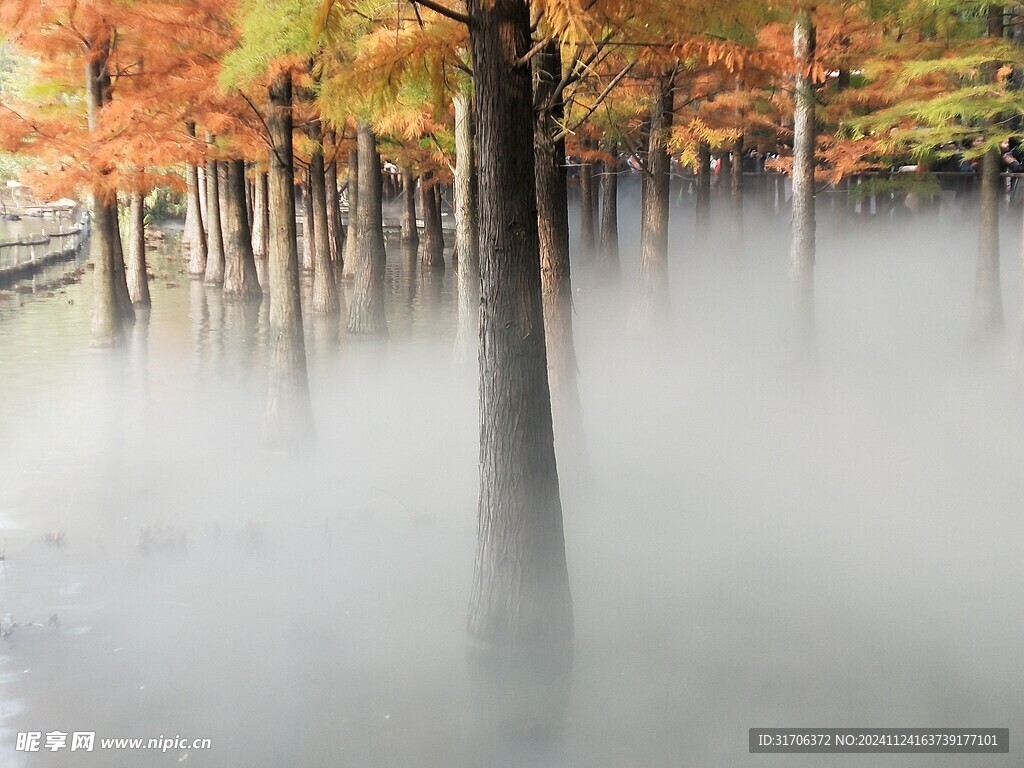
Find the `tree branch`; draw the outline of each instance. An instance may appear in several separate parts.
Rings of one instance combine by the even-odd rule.
[[[413,5],[421,5],[441,15],[458,22],[469,25],[470,21],[470,17],[466,14],[461,13],[433,0],[412,0]]]

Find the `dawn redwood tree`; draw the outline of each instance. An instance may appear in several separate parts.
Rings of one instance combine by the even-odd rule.
[[[293,152],[292,79],[290,70],[283,68],[274,75],[269,87],[269,113],[267,121],[272,147],[270,154],[269,193],[270,232],[268,273],[270,289],[270,339],[272,367],[264,428],[264,439],[271,447],[287,449],[310,439],[313,433],[313,421],[310,401],[300,298],[300,286],[296,223],[294,156]]]
[[[619,166],[617,144],[615,137],[610,134],[606,137],[605,156],[600,180],[601,212],[599,245],[597,261],[598,276],[601,282],[607,285],[617,284],[621,276],[618,229],[618,182]]]
[[[145,202],[140,180],[130,194],[130,204],[129,249],[126,267],[127,284],[133,307],[140,309],[145,309],[151,306],[146,257],[145,230]]]
[[[359,240],[358,229],[359,225],[358,216],[359,192],[359,151],[358,144],[349,152],[348,161],[348,223],[346,233],[342,277],[347,280],[354,279],[356,266],[358,259]]]
[[[205,226],[202,213],[203,209],[200,196],[200,185],[199,170],[196,162],[186,162],[186,182],[187,186],[186,197],[186,226],[183,238],[189,252],[189,274],[193,277],[200,277],[205,275],[208,250]],[[194,123],[189,122],[186,127],[189,137],[194,139],[196,134]]]
[[[225,215],[223,223],[223,236],[225,255],[223,290],[225,296],[250,301],[260,301],[263,295],[258,280],[245,197],[245,161],[239,157],[225,162],[227,169],[227,187],[223,192],[225,203]]]
[[[437,181],[431,172],[427,172],[422,176],[420,188],[421,192],[421,207],[424,223],[424,235],[422,243],[421,265],[428,269],[444,269],[444,244],[437,193]]]
[[[359,195],[356,230],[358,239],[358,248],[355,260],[355,280],[348,318],[348,333],[355,334],[386,335],[387,329],[384,302],[384,292],[385,246],[383,236],[382,207],[382,178],[380,158],[377,150],[376,137],[369,125],[361,120],[358,127]]]
[[[653,101],[650,112],[650,123],[646,161],[642,170],[641,205],[641,253],[639,279],[634,308],[634,316],[639,328],[662,329],[668,321],[669,309],[668,264],[668,235],[670,179],[670,158],[668,148],[668,137],[674,117],[675,69],[661,73],[655,80]]]
[[[471,652],[479,672],[498,687],[517,691],[533,682],[548,689],[546,699],[554,708],[565,707],[573,654],[573,620],[554,447],[543,316],[533,143],[533,96],[529,69],[518,62],[531,50],[529,4],[523,0],[468,0],[479,155],[480,268],[481,272],[480,377],[480,486],[477,551],[468,619]],[[538,710],[528,694],[518,699],[512,692],[506,702],[513,709],[502,719],[519,727],[551,727],[551,713]]]
[[[793,20],[793,46],[796,70],[794,76],[794,117],[792,242],[790,256],[790,280],[793,345],[797,356],[813,356],[816,352],[816,336],[814,298],[815,234],[815,203],[814,158],[816,129],[814,84],[812,71],[815,54],[815,31],[810,9],[801,6]]]
[[[211,158],[207,163],[206,172],[207,198],[207,206],[205,222],[207,227],[208,252],[204,280],[206,284],[218,287],[223,285],[225,261],[221,197],[221,181],[220,162]],[[212,137],[208,137],[208,142],[212,142]]]
[[[458,314],[456,338],[456,354],[464,358],[476,352],[476,340],[479,329],[480,290],[479,247],[477,219],[476,174],[471,101],[467,88],[459,88],[454,95],[456,162],[454,185],[454,198],[456,226],[455,239],[455,249],[458,255],[456,270],[458,290]]]
[[[595,165],[588,155],[580,160],[579,173],[580,213],[579,252],[582,261],[589,262],[593,260],[595,253],[595,213],[597,209],[597,186],[595,182]],[[585,151],[589,150],[589,143],[583,140],[581,148]]]
[[[419,238],[416,211],[416,179],[411,168],[407,165],[401,168],[402,208],[400,224],[401,240],[403,244],[419,246]]]
[[[313,291],[311,309],[314,314],[329,315],[338,314],[340,307],[336,277],[331,255],[331,239],[329,230],[328,201],[326,182],[326,170],[323,148],[323,130],[319,119],[310,120],[309,133],[314,145],[309,172],[309,183],[307,191],[311,202],[307,209],[312,215],[306,235],[312,234],[313,247]]]

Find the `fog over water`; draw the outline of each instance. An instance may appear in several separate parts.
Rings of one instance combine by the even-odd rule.
[[[1024,537],[1024,381],[1019,208],[1003,211],[1003,289],[1008,331],[998,354],[977,354],[967,342],[978,231],[973,213],[836,219],[820,197],[817,285],[819,367],[810,378],[791,371],[786,353],[787,215],[768,216],[749,200],[741,248],[720,202],[707,236],[696,235],[690,203],[674,208],[671,238],[672,323],[658,338],[638,337],[627,320],[639,241],[636,191],[625,183],[621,201],[622,293],[599,286],[587,264],[574,263],[576,342],[590,471],[561,461],[562,498],[576,623],[576,652],[572,696],[562,738],[515,760],[530,766],[1012,766],[1016,756],[748,755],[747,728],[758,726],[1009,726],[1024,721],[1024,606],[1019,550]],[[188,279],[173,236],[152,263],[153,309],[121,356],[88,351],[90,281],[32,295],[5,293],[0,301],[0,536],[4,541],[0,610],[20,625],[0,645],[0,766],[307,766],[492,766],[502,762],[478,732],[465,661],[465,622],[476,536],[477,456],[476,367],[453,356],[457,291],[452,263],[442,277],[410,271],[398,248],[389,251],[387,341],[353,340],[326,321],[306,316],[306,336],[317,437],[315,451],[292,457],[267,454],[258,443],[267,385],[266,308],[245,308]],[[98,737],[209,737],[210,750],[15,753],[17,731],[95,731]]]

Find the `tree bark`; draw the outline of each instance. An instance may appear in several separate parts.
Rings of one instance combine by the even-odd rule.
[[[267,263],[269,252],[269,242],[270,232],[268,176],[267,172],[257,171],[254,194],[254,220],[252,240],[253,250],[260,287],[266,293],[269,288],[269,283]]]
[[[673,120],[674,74],[666,72],[657,78],[655,99],[652,106],[646,163],[643,169],[641,193],[641,258],[634,316],[637,326],[648,330],[663,329],[667,325],[670,305],[668,279],[668,236],[670,180],[670,160],[667,143]]]
[[[332,131],[330,135],[332,144],[332,153],[331,158],[326,167],[326,187],[327,209],[330,257],[335,273],[341,269],[343,260],[344,235],[341,223],[341,216],[338,183],[337,144],[336,134]]]
[[[185,239],[189,254],[189,275],[193,277],[204,276],[207,258],[207,247],[205,227],[202,214],[202,208],[199,190],[199,178],[198,167],[193,163],[186,163],[187,200]],[[195,123],[187,123],[187,131],[191,137],[195,137]]]
[[[114,285],[119,317],[127,323],[133,323],[136,319],[131,296],[129,292],[123,246],[120,229],[119,210],[116,193],[114,199]]]
[[[302,229],[302,243],[301,248],[302,268],[303,272],[312,272],[315,258],[316,244],[314,228],[313,197],[311,193],[311,174],[307,168],[305,175],[305,182],[302,187],[302,208],[303,212]]]
[[[455,250],[458,254],[456,269],[458,292],[458,316],[455,346],[457,355],[464,360],[476,353],[476,341],[479,328],[480,296],[479,245],[478,239],[475,156],[473,142],[473,126],[472,109],[468,89],[460,89],[454,94],[456,160],[454,194],[456,228],[455,239]]]
[[[416,179],[410,167],[406,166],[401,169],[402,191],[402,198],[403,202],[400,225],[401,229],[401,243],[418,247],[419,237],[416,212]]]
[[[609,137],[607,141],[606,152],[613,159],[605,161],[600,185],[601,197],[601,219],[600,242],[598,260],[598,274],[600,281],[606,285],[617,284],[621,277],[618,230],[617,203],[619,166],[617,158],[617,147],[614,138]]]
[[[221,193],[225,202],[224,230],[225,262],[225,271],[223,285],[224,295],[248,301],[261,301],[262,291],[259,284],[246,205],[245,161],[241,159],[226,161],[227,171],[227,186]]]
[[[272,144],[269,179],[270,238],[269,242],[270,334],[272,357],[270,384],[264,423],[264,441],[274,449],[289,449],[310,439],[313,431],[301,309],[295,202],[292,126],[292,93],[291,72],[284,70],[275,76],[269,88],[268,127]]]
[[[130,197],[130,228],[129,253],[127,267],[127,282],[129,294],[133,307],[138,308],[150,308],[151,300],[148,281],[145,246],[145,210],[144,195],[141,189],[134,189]]]
[[[384,302],[383,283],[385,260],[382,213],[382,179],[380,159],[377,150],[375,135],[365,122],[360,121],[358,129],[359,193],[358,222],[357,226],[358,246],[355,268],[355,282],[348,320],[348,333],[353,334],[385,335],[387,330]]]
[[[738,252],[742,253],[744,246],[744,188],[743,155],[743,139],[741,135],[734,144],[731,150],[731,168],[730,185],[731,219],[734,244]]]
[[[979,241],[974,300],[971,323],[971,336],[975,342],[988,343],[995,341],[1001,335],[1004,323],[1001,291],[1000,266],[999,217],[1001,183],[1001,160],[999,150],[992,149],[986,152],[981,161],[979,208]],[[987,32],[989,37],[1002,37],[1004,30],[1004,8],[998,4],[988,7],[988,27]],[[986,80],[993,81],[996,73],[991,69],[986,74]]]
[[[342,277],[347,280],[354,279],[359,248],[358,226],[359,178],[359,159],[358,148],[349,152],[348,187],[348,224],[346,235]]]
[[[582,448],[582,421],[577,380],[577,364],[573,333],[569,222],[564,140],[555,137],[561,132],[564,119],[564,109],[555,89],[563,76],[559,42],[551,41],[537,54],[534,78],[535,119],[534,123],[535,183],[548,373],[556,440],[562,455],[577,458]],[[582,227],[591,230],[581,238],[582,258],[593,258],[593,187],[592,170],[588,163],[585,172],[589,177],[586,195],[581,194]],[[584,170],[581,166],[581,193],[584,185]]]
[[[816,354],[816,330],[814,298],[815,237],[816,233],[815,210],[814,161],[815,136],[814,93],[810,72],[815,54],[815,31],[809,10],[801,9],[794,22],[794,50],[797,67],[794,80],[795,110],[794,121],[792,241],[790,259],[790,273],[792,325],[791,329],[795,356],[813,358]]]
[[[221,195],[219,162],[214,160],[208,160],[206,172],[207,190],[207,227],[208,255],[204,280],[207,285],[222,286],[224,277],[225,259],[220,199]],[[208,137],[208,142],[212,142],[212,137]]]
[[[477,550],[468,621],[471,655],[478,686],[495,694],[488,700],[505,709],[491,713],[498,727],[523,732],[557,729],[567,704],[572,662],[573,622],[554,447],[543,318],[532,127],[533,108],[530,72],[517,61],[531,49],[529,5],[525,0],[468,0],[478,125],[481,282],[480,371],[480,487]]]
[[[594,179],[594,164],[589,160],[582,160],[579,170],[580,202],[580,214],[579,255],[582,262],[591,262],[595,256],[595,213],[597,206],[597,191]],[[589,149],[588,143],[584,140],[583,145],[584,151]],[[561,78],[560,73],[555,83]]]
[[[330,252],[330,241],[326,179],[326,171],[322,146],[323,134],[320,120],[313,120],[310,125],[310,136],[316,144],[311,160],[308,191],[311,199],[311,205],[306,209],[312,212],[313,258],[313,291],[311,309],[314,314],[331,315],[339,312],[340,306],[336,278]]]
[[[702,236],[706,236],[710,226],[711,201],[712,161],[710,146],[705,142],[701,142],[698,147],[698,170],[695,219],[697,232]]]
[[[420,186],[421,192],[421,205],[424,221],[424,235],[421,258],[421,266],[430,269],[437,268],[444,269],[444,259],[443,255],[444,243],[438,207],[438,199],[435,188],[436,182],[431,171],[423,175]]]
[[[91,219],[90,254],[94,269],[90,336],[92,348],[109,348],[121,345],[124,338],[123,330],[118,313],[116,292],[114,285],[114,235],[117,224],[116,215],[116,197],[112,200],[97,184],[90,190]],[[106,50],[98,56],[88,55],[85,74],[88,121],[90,132],[97,129],[99,113],[103,105],[103,84],[107,63]]]

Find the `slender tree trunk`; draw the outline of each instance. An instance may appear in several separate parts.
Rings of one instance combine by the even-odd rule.
[[[597,199],[597,191],[595,182],[594,164],[589,160],[582,160],[579,170],[580,202],[580,215],[579,254],[582,262],[591,262],[595,256],[595,215]],[[589,145],[585,140],[582,145],[585,151],[589,149]],[[552,351],[549,344],[549,358]]]
[[[223,285],[224,295],[250,301],[259,301],[262,297],[262,291],[259,284],[246,205],[245,160],[235,159],[226,162],[227,170],[227,186],[221,193],[225,201],[225,212],[224,221],[225,271]]]
[[[744,246],[744,186],[743,163],[743,139],[741,135],[734,144],[731,150],[731,162],[732,172],[730,180],[731,219],[734,244],[738,252],[742,253]]]
[[[186,240],[189,250],[189,274],[193,277],[199,277],[204,276],[207,262],[207,245],[205,225],[203,219],[203,207],[200,192],[200,184],[199,169],[197,165],[189,162],[186,166],[187,196],[187,215]],[[188,123],[187,128],[189,135],[195,138],[195,123]]]
[[[572,320],[573,312],[570,261],[569,222],[564,140],[556,138],[562,129],[564,114],[555,90],[562,77],[562,66],[559,43],[553,40],[536,56],[534,141],[536,197],[548,373],[556,440],[562,457],[580,458],[583,446],[581,409],[577,381],[577,367]],[[593,188],[592,167],[586,164],[587,192],[581,196],[582,224],[585,233],[589,227],[589,243],[586,233],[581,239],[582,258],[593,258]],[[581,168],[581,192],[584,186],[584,169]]]
[[[315,258],[316,243],[314,229],[313,198],[311,191],[311,175],[307,168],[305,176],[305,182],[302,187],[302,208],[303,212],[302,229],[302,249],[301,253],[302,263],[302,271],[307,272],[312,272]]]
[[[695,219],[697,232],[702,236],[706,236],[710,226],[712,168],[711,159],[712,161],[710,146],[705,142],[701,142],[698,147],[698,170]]]
[[[267,256],[269,229],[267,220],[269,211],[267,204],[267,179],[265,173],[257,171],[254,183],[254,209],[252,235],[252,249],[257,262]]]
[[[999,215],[1001,184],[1001,160],[999,150],[992,149],[986,152],[981,161],[979,208],[979,242],[974,301],[971,323],[971,336],[977,342],[993,342],[1001,335],[1004,324],[1001,291],[1000,268]],[[994,5],[988,7],[988,37],[1002,37],[1004,30],[1003,6]],[[993,81],[996,73],[990,70],[986,75],[986,80]]]
[[[207,227],[208,255],[204,280],[207,285],[222,286],[224,277],[225,259],[220,197],[221,197],[219,161],[210,160],[207,164],[206,174],[207,188],[207,215],[206,219]],[[212,142],[212,137],[208,137],[208,142]]]
[[[208,238],[207,223],[209,213],[208,208],[207,191],[208,187],[206,169],[206,165],[201,163],[197,165],[197,182],[201,217],[204,223],[204,236]]]
[[[366,123],[360,121],[358,130],[359,188],[359,200],[357,232],[358,238],[358,250],[355,267],[355,282],[348,320],[348,331],[352,334],[386,334],[387,326],[385,313],[383,284],[385,257],[382,214],[382,178],[380,160],[377,150],[375,135]]]
[[[130,198],[130,230],[129,253],[127,267],[127,281],[129,294],[134,308],[150,308],[151,302],[147,271],[145,237],[145,210],[144,195],[141,188],[132,191]]]
[[[814,110],[814,92],[810,72],[815,56],[815,31],[809,10],[801,10],[794,21],[794,49],[797,65],[794,84],[795,102],[794,124],[792,242],[790,258],[790,273],[793,341],[795,354],[800,357],[814,357],[816,353],[816,329],[814,299],[814,279],[816,226],[815,217],[814,152],[816,130]]]
[[[400,222],[401,234],[401,243],[418,247],[419,239],[416,211],[416,179],[410,167],[406,166],[401,169],[402,191],[402,199],[403,203]]]
[[[119,315],[122,320],[128,323],[132,323],[136,320],[132,299],[129,292],[123,245],[121,235],[119,217],[119,208],[115,194],[114,213],[114,274],[115,290]]]
[[[91,346],[95,348],[108,348],[118,346],[123,342],[124,335],[118,312],[114,278],[116,213],[116,201],[96,184],[90,192],[91,219],[90,255],[93,265],[93,298],[91,310]],[[87,57],[85,77],[89,131],[96,131],[100,111],[103,105],[103,84],[107,65],[106,49],[99,56],[91,55]]]
[[[674,74],[667,73],[658,76],[655,97],[651,112],[651,125],[648,138],[648,151],[642,178],[641,198],[641,256],[639,278],[634,315],[637,325],[648,330],[664,328],[668,321],[670,303],[668,280],[668,241],[670,174],[670,160],[667,143],[673,120]]]
[[[295,202],[292,125],[292,91],[291,74],[288,70],[277,73],[269,88],[269,114],[267,120],[271,141],[269,184],[270,237],[269,245],[270,321],[270,341],[272,352],[272,366],[264,427],[264,439],[272,448],[287,449],[306,441],[312,436],[313,430],[301,309]]]
[[[480,343],[480,482],[478,542],[468,621],[471,656],[479,687],[494,694],[490,701],[505,710],[491,713],[498,726],[523,732],[557,730],[567,704],[573,653],[573,622],[554,447],[543,318],[533,142],[533,105],[530,72],[517,61],[531,49],[529,4],[524,0],[468,0],[479,145],[481,310]]]
[[[480,308],[480,282],[476,192],[475,185],[476,174],[473,135],[472,109],[468,90],[461,89],[454,94],[456,161],[454,191],[455,217],[456,221],[455,250],[458,254],[456,268],[458,291],[458,317],[455,347],[457,355],[464,360],[476,353]]]
[[[243,177],[245,192],[245,212],[250,236],[254,227],[255,207],[255,184],[253,180],[248,177],[248,175],[243,173]]]
[[[428,172],[422,176],[421,185],[421,205],[424,221],[424,235],[421,259],[421,265],[425,268],[444,268],[444,261],[443,254],[444,244],[438,208],[438,199],[435,189],[436,184],[432,173]]]
[[[326,189],[328,228],[330,247],[330,257],[336,276],[341,269],[343,260],[344,234],[342,230],[338,182],[337,141],[336,133],[330,132],[332,151],[331,158],[326,167]]]
[[[621,274],[619,247],[617,206],[619,165],[617,144],[614,138],[609,135],[604,151],[612,158],[604,162],[600,185],[601,199],[601,218],[600,241],[598,257],[598,275],[601,282],[607,285],[618,284]]]
[[[354,279],[358,259],[359,241],[358,229],[359,175],[359,159],[358,148],[349,152],[348,187],[348,225],[346,233],[344,259],[342,277],[347,280]]]
[[[329,315],[338,313],[340,308],[336,277],[330,254],[330,241],[326,179],[326,171],[322,146],[323,134],[320,120],[313,120],[310,126],[310,136],[316,143],[316,147],[312,155],[309,175],[310,183],[308,189],[312,204],[306,209],[311,211],[313,250],[313,292],[311,309],[314,314]]]

